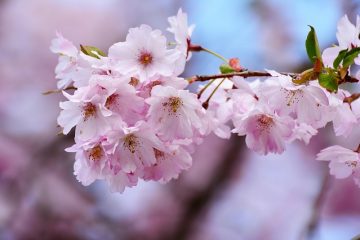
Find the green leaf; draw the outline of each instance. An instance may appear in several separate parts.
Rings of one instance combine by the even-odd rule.
[[[338,90],[338,77],[335,72],[334,72],[330,70],[329,71],[320,73],[318,78],[319,80],[319,84],[323,87],[327,89],[328,91],[333,92]]]
[[[354,59],[357,58],[360,53],[360,47],[356,47],[358,48],[354,48],[349,51],[348,51],[343,60],[343,67],[346,68],[352,65],[353,63],[354,65]]]
[[[336,58],[333,63],[334,70],[335,69],[337,69],[347,53],[348,49],[344,49],[346,50],[341,50]]]
[[[306,42],[305,43],[306,49],[308,56],[312,63],[315,63],[316,59],[319,59],[322,63],[321,53],[317,37],[315,30],[312,26],[308,26],[310,27],[310,31],[307,36]]]
[[[221,73],[223,74],[232,73],[236,71],[232,68],[232,67],[227,64],[222,64],[219,68]]]
[[[99,55],[100,56],[101,56],[105,57],[106,55],[105,53],[96,47],[92,46],[88,46],[80,45],[80,48],[83,53],[89,56],[100,59]]]

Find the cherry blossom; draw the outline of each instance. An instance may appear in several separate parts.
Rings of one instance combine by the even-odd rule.
[[[96,89],[96,87],[100,87],[104,94],[102,107],[105,107],[107,110],[111,111],[112,115],[115,115],[119,117],[129,125],[134,125],[137,121],[141,120],[143,112],[145,111],[145,103],[142,97],[137,96],[135,88],[127,82],[127,78],[109,76],[107,75],[93,75],[89,81],[89,85]]]
[[[122,127],[118,130],[114,130],[107,134],[109,141],[110,145],[108,153],[115,155],[111,165],[119,167],[123,171],[127,173],[131,173],[143,168],[151,166],[156,163],[155,153],[154,149],[161,151],[163,150],[163,145],[159,138],[155,135],[150,126],[144,122],[138,122],[135,126],[131,127]]]
[[[99,94],[94,95],[90,98],[86,98],[85,95],[88,91],[79,91],[73,95],[70,95],[63,91],[64,96],[70,101],[60,102],[60,107],[62,110],[58,118],[58,123],[63,129],[63,134],[68,134],[71,129],[76,126],[76,136],[84,140],[92,138],[97,136],[100,134],[105,132],[108,128],[106,117],[110,116],[111,112],[103,106],[103,100]]]
[[[144,180],[152,180],[159,181],[164,183],[174,178],[177,178],[182,171],[190,168],[192,164],[192,158],[188,152],[185,149],[178,145],[171,145],[167,148],[169,152],[164,152],[154,148],[155,157],[157,162],[153,165],[144,169]]]
[[[350,93],[344,90],[339,90],[337,94],[329,94],[329,97],[332,114],[332,119],[334,130],[336,136],[344,136],[346,137],[350,135],[353,129],[357,124],[357,118],[355,114],[352,110],[351,105],[343,102],[344,98],[350,96]]]
[[[66,149],[67,152],[76,152],[75,158],[74,169],[74,173],[79,181],[86,186],[98,179],[103,179],[104,177],[103,171],[107,167],[106,163],[108,157],[104,148],[103,143],[107,140],[103,136],[102,138],[88,141],[86,142],[80,142],[71,147]]]
[[[356,25],[353,25],[348,19],[347,15],[343,16],[338,23],[336,36],[339,43],[339,45],[328,48],[324,50],[322,55],[323,61],[326,66],[332,66],[335,59],[338,55],[341,50],[347,49],[351,49],[356,47],[360,47],[360,40],[359,36],[360,32],[360,18],[358,15],[357,18]],[[360,64],[360,58],[358,57],[355,61],[355,63]]]
[[[51,51],[61,56],[55,70],[58,86],[67,100],[59,103],[61,110],[57,120],[64,134],[68,134],[75,127],[74,145],[65,151],[75,152],[74,174],[79,181],[86,186],[99,179],[107,182],[111,191],[123,192],[126,188],[136,186],[139,180],[165,182],[178,177],[185,170],[192,166],[192,154],[208,134],[213,133],[219,137],[227,139],[234,133],[245,137],[245,142],[249,149],[263,155],[271,153],[279,154],[285,151],[286,144],[299,140],[307,144],[328,122],[332,122],[336,136],[350,136],[360,120],[360,94],[349,92],[340,88],[343,82],[356,82],[359,72],[354,79],[346,69],[333,69],[332,63],[341,50],[360,47],[360,20],[358,16],[356,25],[351,24],[346,15],[339,21],[337,35],[339,46],[328,48],[323,52],[321,66],[315,66],[300,73],[279,73],[273,70],[251,71],[240,65],[240,60],[236,58],[227,59],[212,51],[191,43],[191,36],[195,25],[189,26],[186,13],[179,9],[177,15],[167,18],[170,25],[168,29],[176,43],[167,40],[160,30],[153,30],[148,24],[130,29],[125,41],[116,43],[110,47],[107,56],[96,48],[82,46],[80,51],[59,33],[51,44]],[[359,150],[353,151],[336,145],[322,150],[317,156],[318,160],[330,161],[330,173],[338,178],[344,178],[353,175],[356,184],[360,187]],[[185,78],[181,76],[191,55],[191,51],[204,51],[221,59],[223,63],[218,74]],[[248,77],[264,77],[250,82]],[[360,63],[359,57],[355,56],[355,63]],[[325,75],[331,72],[335,78]],[[326,76],[320,81],[321,73]],[[201,84],[191,86],[195,81]],[[326,82],[328,77],[333,82]]]
[[[162,34],[160,30],[153,30],[149,25],[142,25],[139,27],[130,29],[125,42],[119,42],[110,47],[109,52],[109,58],[113,61],[115,70],[124,75],[134,77],[138,77],[141,83],[154,77],[165,76],[172,76],[174,72],[174,64],[179,53],[178,51],[167,49],[167,43],[166,39]]]
[[[268,79],[265,83],[260,86],[259,94],[261,98],[265,98],[269,105],[273,107],[279,115],[292,115],[301,122],[308,124],[317,129],[324,126],[329,120],[329,116],[325,114],[323,108],[327,108],[329,104],[328,98],[323,89],[315,85],[295,85],[292,81],[292,77],[283,75],[273,71],[269,71],[274,77]]]
[[[215,91],[211,98],[209,102],[208,107],[206,112],[209,123],[209,127],[218,137],[228,139],[231,135],[231,129],[228,123],[233,115],[233,101],[228,97],[228,93],[234,85],[232,81],[228,80],[215,80],[212,85],[208,86],[206,90],[205,85],[200,85],[199,90],[205,89],[202,94],[201,93],[200,101],[203,103],[207,101],[211,94]],[[215,90],[216,86],[220,86],[216,91]]]
[[[204,111],[200,103],[195,94],[191,93],[187,90],[178,90],[169,86],[164,87],[162,86],[155,86],[152,90],[151,95],[152,96],[145,101],[150,105],[149,114],[148,112],[149,121],[155,128],[157,130],[158,134],[163,140],[168,141],[174,139],[192,138],[195,131],[202,131],[202,116],[204,116]]]
[[[285,149],[285,142],[292,138],[292,130],[295,126],[294,120],[288,116],[281,117],[272,111],[263,107],[263,110],[259,107],[242,116],[233,119],[235,127],[236,128],[232,131],[241,135],[246,135],[245,141],[248,147],[254,151],[261,154],[276,153],[282,153]]]
[[[329,166],[330,170],[330,174],[335,176],[337,178],[346,178],[359,170],[360,164],[360,155],[359,153],[343,147],[336,145],[323,149],[317,156],[317,160],[330,161]]]

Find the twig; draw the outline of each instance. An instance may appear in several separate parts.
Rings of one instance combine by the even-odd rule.
[[[245,78],[252,77],[270,77],[272,76],[270,73],[261,71],[245,71],[241,72],[237,72],[224,74],[206,75],[197,75],[188,79],[190,83],[194,82],[199,81],[199,82],[206,81],[214,79],[225,78],[231,78],[235,76],[240,76]],[[294,78],[298,76],[300,74],[296,73],[279,73],[281,74],[290,76]]]

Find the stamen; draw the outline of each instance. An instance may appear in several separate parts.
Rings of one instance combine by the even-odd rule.
[[[139,79],[135,78],[136,77],[131,77],[130,80],[129,84],[135,87],[139,84]]]
[[[356,161],[346,161],[345,164],[349,167],[353,168],[353,169],[357,167],[358,162]]]
[[[137,137],[133,134],[129,134],[124,137],[124,141],[123,146],[128,149],[131,153],[135,153],[136,149],[139,145],[140,143]]]
[[[83,107],[83,111],[82,112],[84,121],[87,121],[90,117],[94,117],[96,115],[97,109],[95,105],[89,102],[90,103],[86,103]]]
[[[183,104],[183,100],[182,102],[181,98],[177,97],[170,97],[167,102],[163,103],[163,106],[168,108],[169,112],[175,114]]]
[[[269,131],[272,126],[274,123],[274,122],[273,118],[270,117],[264,114],[262,114],[257,120],[257,126],[260,130],[261,131]]]
[[[117,94],[114,94],[110,95],[107,99],[105,103],[105,107],[110,110],[110,109],[113,105],[117,103],[117,98],[120,96]]]
[[[141,52],[139,57],[138,60],[141,64],[145,67],[152,63],[153,59],[153,58],[152,54],[146,51],[142,51],[144,52]]]
[[[99,161],[104,155],[104,153],[102,147],[99,145],[98,145],[94,147],[89,150],[88,151],[88,156],[89,160],[91,160],[95,162],[95,161]]]

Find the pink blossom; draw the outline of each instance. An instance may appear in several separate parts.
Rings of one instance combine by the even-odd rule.
[[[168,20],[170,26],[167,30],[172,33],[174,34],[175,40],[176,41],[178,45],[177,45],[181,52],[187,54],[188,46],[188,42],[190,42],[190,39],[192,34],[195,27],[195,25],[188,25],[188,21],[187,14],[183,12],[181,8],[180,8],[176,16],[169,17]]]
[[[83,54],[79,52],[72,42],[66,39],[59,33],[57,33],[57,38],[53,39],[50,48],[52,52],[59,54],[59,62],[55,69],[56,77],[59,80],[56,86],[60,89],[66,88],[72,84],[77,87],[81,86],[85,86],[93,70],[91,68],[91,61],[95,61],[90,57]]]
[[[350,93],[344,90],[340,90],[336,93],[329,94],[328,93],[330,102],[332,118],[333,126],[336,136],[345,136],[345,137],[349,136],[352,132],[353,128],[357,125],[357,118],[355,114],[348,103],[343,102],[344,98],[350,96]]]
[[[136,186],[138,181],[138,177],[136,174],[132,173],[126,173],[122,171],[110,171],[109,173],[105,174],[105,179],[109,186],[111,192],[117,192],[122,193],[125,189],[127,187],[131,187]]]
[[[233,108],[234,114],[238,115],[242,115],[247,113],[254,109],[258,104],[259,100],[259,99],[256,92],[254,92],[258,90],[257,88],[259,83],[256,81],[250,84],[245,81],[242,77],[233,77],[232,80],[236,89],[229,90],[229,96],[233,104]]]
[[[360,47],[360,41],[359,37],[360,31],[360,17],[358,16],[357,15],[356,25],[353,25],[349,20],[347,16],[348,15],[346,15],[342,17],[338,23],[336,36],[338,40],[339,44],[340,47],[344,49],[349,48],[349,49],[355,47]]]
[[[177,178],[180,173],[184,170],[186,170],[190,168],[192,164],[192,158],[188,152],[185,149],[178,145],[171,145],[166,147],[167,151],[166,152],[158,150],[159,149],[154,149],[156,159],[156,163],[153,165],[144,169],[144,180],[152,180],[159,181],[165,183],[174,178]]]
[[[106,118],[113,113],[107,109],[103,106],[103,97],[99,94],[94,95],[90,98],[86,98],[88,88],[82,89],[77,90],[73,96],[63,92],[64,96],[69,100],[61,103],[60,101],[60,107],[62,110],[57,120],[59,125],[63,128],[63,132],[65,135],[68,134],[71,129],[76,126],[76,137],[85,140],[92,138],[96,136],[99,136],[109,129]]]
[[[177,75],[181,74],[184,70],[185,65],[186,61],[190,59],[191,57],[191,53],[189,50],[189,45],[191,41],[191,36],[193,31],[195,27],[195,25],[191,25],[191,26],[188,25],[188,21],[187,14],[182,12],[182,9],[180,8],[176,16],[169,17],[168,20],[170,26],[167,30],[172,33],[174,34],[174,36],[176,43],[175,49],[179,50],[180,53],[178,58],[176,62],[175,74]]]
[[[109,52],[109,58],[113,61],[115,70],[124,75],[127,75],[131,77],[138,77],[141,83],[154,77],[165,76],[172,76],[174,72],[174,66],[177,56],[177,51],[167,49],[167,44],[166,39],[162,34],[160,30],[153,30],[149,25],[142,25],[139,27],[130,29],[125,42],[119,42],[110,47]]]
[[[337,178],[346,178],[359,170],[360,164],[360,157],[359,153],[349,149],[336,145],[323,149],[317,156],[317,160],[330,161],[329,167],[330,169],[330,174],[335,176]]]
[[[329,120],[329,116],[323,113],[328,110],[329,101],[325,91],[320,87],[316,85],[296,85],[292,82],[292,78],[289,76],[282,75],[273,71],[269,71],[274,77],[269,79],[260,86],[259,94],[263,101],[267,101],[270,106],[276,110],[279,115],[291,115],[299,121],[307,124],[317,129],[324,126]]]
[[[295,126],[295,123],[293,119],[287,116],[279,116],[272,111],[265,108],[265,106],[257,107],[257,108],[242,116],[235,117],[233,120],[235,128],[232,132],[237,133],[241,136],[246,134],[246,138],[245,140],[248,147],[257,153],[266,155],[270,152],[275,153],[282,153],[285,149],[285,141],[291,140],[292,136],[292,130]]]
[[[229,139],[231,135],[231,129],[228,124],[233,114],[233,101],[228,97],[228,92],[233,86],[233,82],[229,80],[225,79],[225,80],[218,79],[213,81],[211,85],[207,87],[205,91],[201,94],[200,101],[204,103],[210,96],[214,91],[216,87],[217,89],[210,99],[206,113],[209,124],[209,129],[215,133],[219,138]],[[200,85],[199,90],[200,91],[204,89],[205,85]]]
[[[194,136],[194,132],[203,130],[203,116],[205,116],[204,110],[201,105],[199,100],[197,98],[196,94],[191,93],[187,90],[178,90],[169,86],[165,87],[161,86],[157,86],[152,89],[151,96],[146,101],[150,106],[148,114],[150,124],[154,127],[161,138],[166,141],[177,139],[191,138]]]
[[[176,77],[159,77],[157,79],[142,85],[141,86],[138,90],[139,90],[139,95],[144,98],[146,98],[150,97],[151,93],[152,88],[159,85],[164,86],[170,86],[176,89],[185,89],[188,85],[188,80],[187,82],[184,78]]]
[[[302,141],[306,144],[308,144],[309,143],[311,138],[319,132],[316,129],[309,125],[305,123],[299,123],[297,122],[293,130],[293,134],[292,136],[294,140],[297,139]]]
[[[360,41],[359,37],[360,31],[360,18],[358,15],[357,18],[356,25],[354,25],[348,20],[347,14],[340,19],[338,23],[336,36],[340,46],[336,46],[325,49],[322,55],[323,61],[326,66],[332,67],[333,63],[335,59],[338,55],[341,50],[347,49],[351,49],[356,47],[360,47]],[[355,64],[360,64],[360,59],[359,57],[355,59]]]
[[[71,147],[66,149],[67,152],[76,152],[75,158],[74,169],[74,173],[79,181],[84,185],[87,186],[93,182],[98,179],[103,179],[104,177],[103,171],[106,167],[108,156],[104,148],[103,144],[106,140],[106,138],[102,137],[100,139],[92,140],[86,142],[80,141]]]
[[[113,158],[111,164],[114,168],[119,169],[126,173],[133,173],[141,170],[145,167],[149,167],[156,163],[156,159],[154,149],[161,151],[163,151],[163,145],[159,138],[155,134],[152,128],[147,123],[143,122],[138,122],[135,126],[131,127],[122,127],[118,130],[114,130],[108,134],[109,140],[108,153],[113,154]]]
[[[93,75],[90,80],[89,86],[96,90],[96,86],[100,87],[104,91],[103,103],[102,107],[106,108],[107,110],[111,111],[112,115],[118,116],[121,120],[126,122],[129,125],[134,125],[138,121],[142,119],[143,115],[142,115],[145,110],[145,103],[142,97],[137,96],[135,88],[127,82],[127,78],[104,75]]]
[[[56,32],[56,38],[51,41],[51,44],[50,49],[53,53],[60,54],[70,57],[76,58],[78,54],[78,50],[77,49],[72,42],[62,36],[62,34],[58,32]]]

